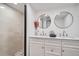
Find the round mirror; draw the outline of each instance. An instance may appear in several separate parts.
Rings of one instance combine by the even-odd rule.
[[[54,22],[57,27],[60,28],[64,29],[67,28],[71,26],[73,22],[73,18],[72,14],[66,11],[63,11],[61,12],[57,15],[55,17]]]
[[[41,15],[40,16],[40,27],[43,29],[45,29],[49,27],[51,23],[51,19],[50,16],[46,15],[48,14],[43,14]]]

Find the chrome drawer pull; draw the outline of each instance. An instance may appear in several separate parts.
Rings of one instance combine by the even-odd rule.
[[[50,51],[53,52],[53,50]]]
[[[64,52],[64,50],[61,51]]]
[[[44,49],[44,47],[41,48]]]

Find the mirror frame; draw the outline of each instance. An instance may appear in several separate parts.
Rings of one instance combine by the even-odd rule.
[[[39,16],[39,20],[40,18],[40,16],[46,14],[50,17],[50,21],[51,21],[51,17],[46,13],[42,14]],[[42,29],[46,29],[49,28],[52,23],[52,21],[49,26],[46,28],[39,27]]]
[[[66,12],[72,16],[72,20],[71,24],[65,27],[61,27],[57,25],[55,21],[56,19],[55,20],[56,16],[55,14],[54,23],[56,26],[57,27],[61,29],[65,29],[70,27],[73,23],[74,16],[73,18],[73,16],[70,12],[66,11],[62,11],[59,13],[64,12]]]

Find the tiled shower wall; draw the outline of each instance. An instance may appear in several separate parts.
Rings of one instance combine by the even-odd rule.
[[[0,9],[0,55],[15,55],[16,52],[23,49],[24,45],[23,47],[23,26],[24,28],[23,23],[24,18],[23,20],[23,14],[22,14],[16,10],[13,9],[5,5],[1,4],[0,5],[0,6],[4,6],[6,8]]]

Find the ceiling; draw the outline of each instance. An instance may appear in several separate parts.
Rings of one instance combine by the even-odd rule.
[[[75,6],[79,5],[79,3],[32,3],[30,4],[32,8],[36,11],[40,11],[44,9],[49,9],[53,8],[66,7]]]
[[[13,3],[3,3],[6,5],[14,9],[20,11],[18,12],[24,13],[24,3],[19,3],[15,4]]]
[[[45,9],[49,9],[62,7],[66,7],[75,6],[79,5],[79,3],[30,3],[31,7],[37,12]],[[20,3],[16,4],[12,3],[3,3],[5,4],[12,8],[17,10],[22,13],[24,13],[24,7],[25,3]]]

